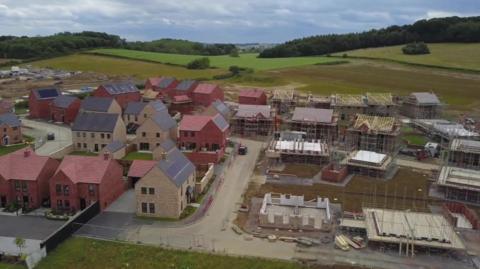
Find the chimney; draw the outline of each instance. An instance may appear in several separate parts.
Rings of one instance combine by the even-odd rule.
[[[25,149],[24,153],[24,157],[26,158],[30,156],[31,155],[31,151],[29,149]]]
[[[109,152],[107,150],[103,155],[103,159],[105,160],[109,160],[110,156]]]
[[[161,154],[161,160],[166,160],[167,158],[167,154],[164,150]]]

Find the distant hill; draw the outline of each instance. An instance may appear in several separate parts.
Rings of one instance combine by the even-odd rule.
[[[84,31],[79,33],[71,33],[67,32],[55,34],[50,36],[38,37],[30,37],[0,36],[0,58],[27,59],[36,59],[47,58],[64,55],[87,49],[90,49],[104,47],[122,47],[125,45],[125,41],[118,36],[104,33]]]
[[[198,55],[212,56],[217,55],[227,55],[236,50],[236,46],[232,44],[207,44],[198,42],[194,42],[186,40],[172,39],[162,39],[158,40],[144,42],[130,42],[126,44],[124,48],[134,50],[154,52],[168,53],[175,54]]]
[[[391,26],[386,28],[358,33],[322,35],[296,39],[263,51],[259,56],[265,58],[306,56],[319,55],[364,48],[370,48],[405,44],[416,41],[421,41],[429,43],[450,42],[480,42],[480,17],[454,17],[438,18],[427,20],[420,20],[411,25],[397,26]]]

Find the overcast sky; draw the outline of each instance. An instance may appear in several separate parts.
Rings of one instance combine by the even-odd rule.
[[[258,42],[281,42],[295,38],[319,34],[353,32],[388,26],[394,24],[404,24],[411,23],[419,19],[457,15],[462,16],[480,15],[480,0],[167,0],[41,0],[0,0],[0,35],[43,35],[66,31],[74,32],[86,30],[101,31],[119,35],[130,40],[149,40],[163,38],[178,38],[206,42],[231,42],[235,43]]]

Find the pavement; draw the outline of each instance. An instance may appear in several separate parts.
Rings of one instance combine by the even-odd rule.
[[[25,239],[25,243],[24,247],[20,250],[15,243],[15,237],[6,237],[0,236],[0,252],[3,253],[8,253],[6,254],[12,255],[29,254],[37,251],[40,247],[41,240],[39,240]]]
[[[26,216],[22,215],[18,216],[10,216],[0,215],[0,236],[9,237],[21,237],[26,239],[41,240],[45,239],[52,233],[56,230],[63,225],[63,221],[48,220],[43,215],[42,217],[36,216]]]
[[[135,213],[136,211],[136,207],[135,190],[133,189],[129,189],[126,191],[116,200],[104,211],[109,212],[130,213]]]
[[[61,125],[42,121],[33,120],[22,118],[22,122],[23,126],[22,131],[25,135],[28,135],[34,137],[36,142],[36,146],[41,145],[36,149],[36,153],[42,156],[49,156],[54,153],[72,144],[71,129],[65,125]],[[48,133],[55,133],[55,139],[51,141],[45,141],[46,137]]]

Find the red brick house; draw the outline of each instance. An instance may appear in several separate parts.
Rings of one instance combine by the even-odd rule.
[[[179,131],[178,146],[191,161],[196,165],[205,165],[209,163],[217,163],[224,154],[229,130],[229,123],[219,114],[214,116],[198,115],[185,115],[179,125]]]
[[[173,77],[155,77],[153,78],[149,78],[145,83],[145,90],[151,89],[155,91],[159,92],[164,96],[170,95],[171,91],[179,84],[179,81]]]
[[[29,116],[32,118],[37,118],[49,120],[51,116],[51,110],[50,112],[52,102],[59,96],[61,96],[61,92],[56,88],[42,88],[40,89],[31,89],[29,97]]]
[[[141,96],[140,92],[136,86],[131,82],[118,82],[120,83],[115,83],[100,85],[92,94],[92,96],[99,97],[113,97],[124,110],[129,102],[136,102],[141,101]]]
[[[182,80],[182,81],[178,83],[171,93],[170,96],[172,98],[175,96],[187,96],[190,98],[192,97],[192,93],[194,89],[199,85],[198,81],[192,80]]]
[[[31,149],[21,149],[17,151],[0,157],[0,208],[16,202],[20,206],[26,208],[37,208],[49,199],[49,180],[53,175],[59,164],[57,161],[48,157],[36,155]]]
[[[81,104],[81,102],[79,98],[72,96],[62,95],[59,96],[52,102],[50,110],[51,110],[51,119],[55,122],[62,122],[68,124],[72,123],[75,119],[79,111]]]
[[[245,90],[241,90],[239,94],[238,99],[239,104],[256,105],[266,105],[267,103],[267,97],[266,93],[262,90],[258,89],[243,89]]]
[[[10,101],[1,99],[3,100],[0,100],[0,116],[1,114],[10,113],[15,113],[15,110],[14,103]]]
[[[6,113],[0,115],[0,145],[4,146],[7,145],[16,144],[22,142],[23,138],[21,128],[21,122],[18,116],[13,113]]]
[[[125,183],[123,179],[123,169],[121,165],[107,154],[93,157],[68,155],[63,160],[54,175],[50,181],[50,189],[51,205],[52,209],[62,211],[73,212],[84,209],[94,202],[99,201],[102,210],[106,208],[120,196],[125,191]]]
[[[215,100],[219,100],[223,101],[224,99],[224,95],[223,91],[218,85],[206,83],[201,83],[197,85],[197,87],[193,90],[192,97],[194,105],[200,105],[206,107],[210,106]]]

